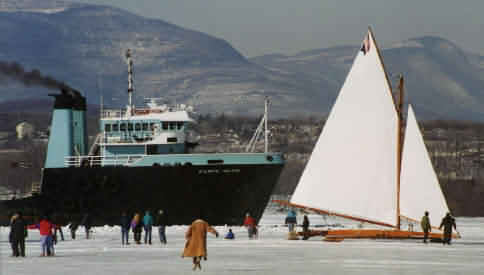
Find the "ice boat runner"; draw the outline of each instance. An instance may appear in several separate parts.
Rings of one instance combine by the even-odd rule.
[[[411,106],[408,109],[408,118],[404,145],[402,147],[402,120],[403,78],[400,79],[400,101],[397,107],[383,62],[371,29],[369,29],[344,83],[292,197],[291,202],[286,204],[311,210],[318,213],[334,215],[379,226],[374,229],[342,230],[331,230],[323,232],[327,240],[341,240],[345,238],[423,238],[423,232],[401,230],[401,218],[412,222],[419,221],[425,211],[429,211],[433,228],[449,210],[437,179]],[[442,233],[432,233],[429,238],[441,238]]]

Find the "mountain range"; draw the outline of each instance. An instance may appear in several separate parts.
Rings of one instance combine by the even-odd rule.
[[[168,101],[193,105],[201,112],[257,115],[263,112],[263,98],[268,95],[271,99],[271,115],[282,117],[294,115],[327,115],[348,72],[359,45],[354,45],[304,51],[293,55],[273,54],[247,59],[224,40],[199,32],[182,28],[165,21],[147,18],[113,7],[72,3],[58,0],[5,0],[0,3],[0,61],[17,62],[28,70],[37,69],[43,74],[65,82],[82,92],[91,104],[99,104],[101,96],[107,105],[120,107],[127,103],[127,67],[124,55],[127,49],[131,49],[134,59],[134,70],[135,101],[139,106],[145,97],[162,97]],[[484,73],[484,56],[467,52],[454,43],[443,38],[426,36],[403,41],[382,49],[382,53],[391,82],[396,84],[398,75],[403,74],[405,78],[407,101],[413,104],[418,117],[422,119],[451,119],[484,121]],[[9,101],[19,102],[25,99],[42,98],[53,91],[37,86],[26,87],[0,74],[1,106],[8,106]],[[362,37],[355,37],[356,42],[363,38],[366,30],[362,28]]]

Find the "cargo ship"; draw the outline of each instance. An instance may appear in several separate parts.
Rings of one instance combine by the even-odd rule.
[[[257,221],[261,218],[272,191],[277,182],[285,162],[282,153],[269,152],[267,140],[267,102],[263,118],[245,153],[192,153],[192,148],[198,144],[189,139],[189,128],[195,121],[191,115],[192,108],[182,104],[175,105],[161,104],[154,99],[149,100],[146,107],[138,108],[132,104],[133,84],[133,63],[129,50],[126,54],[128,67],[128,105],[122,109],[101,109],[98,134],[92,146],[88,148],[86,125],[86,101],[80,92],[70,89],[62,89],[61,93],[52,95],[55,99],[45,164],[39,186],[35,186],[31,196],[19,199],[0,201],[6,213],[22,211],[25,216],[34,218],[44,214],[55,215],[57,222],[63,224],[80,221],[84,215],[89,214],[94,224],[100,225],[117,223],[122,212],[130,213],[164,210],[169,224],[190,224],[194,219],[202,217],[214,225],[241,225],[246,213],[250,213]],[[265,152],[253,152],[254,144],[265,134]],[[3,217],[1,224],[9,223]]]

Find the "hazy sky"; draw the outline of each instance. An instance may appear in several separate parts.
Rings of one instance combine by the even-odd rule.
[[[371,24],[379,44],[384,47],[405,39],[426,35],[434,35],[449,39],[465,49],[484,55],[484,0],[478,0],[319,0],[70,0],[76,2],[103,4],[122,8],[143,16],[162,19],[180,26],[203,32],[226,40],[244,55],[249,57],[272,53],[282,53],[289,54],[308,49],[323,48],[346,44],[360,44],[367,27]]]

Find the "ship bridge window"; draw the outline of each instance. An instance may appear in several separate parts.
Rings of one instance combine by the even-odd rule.
[[[174,122],[170,122],[169,126],[170,128],[170,130],[175,130],[175,128],[176,124]]]
[[[133,123],[128,123],[128,131],[133,131]]]
[[[135,129],[136,131],[140,131],[141,129],[141,124],[140,123],[136,123],[135,125]]]
[[[105,124],[105,130],[104,128],[105,132],[110,132],[111,130],[111,124]]]
[[[177,126],[178,130],[181,130],[183,127],[183,122],[177,122]]]
[[[148,155],[156,154],[158,153],[158,149],[157,145],[149,145],[146,147],[146,151]]]
[[[126,131],[126,124],[125,123],[121,123],[120,126],[120,131]]]
[[[166,139],[168,140],[167,141],[168,143],[177,142],[177,138],[175,137],[170,137]]]
[[[119,128],[119,125],[117,124],[113,124],[112,127],[112,131],[116,131],[117,132]]]
[[[155,129],[155,123],[150,123],[150,128],[153,132]]]
[[[223,164],[224,162],[224,160],[220,159],[211,159],[207,160],[207,163],[210,164]]]
[[[162,122],[162,129],[164,130],[168,130],[168,122]]]
[[[142,129],[143,131],[147,131],[148,129],[148,123],[142,123]]]

